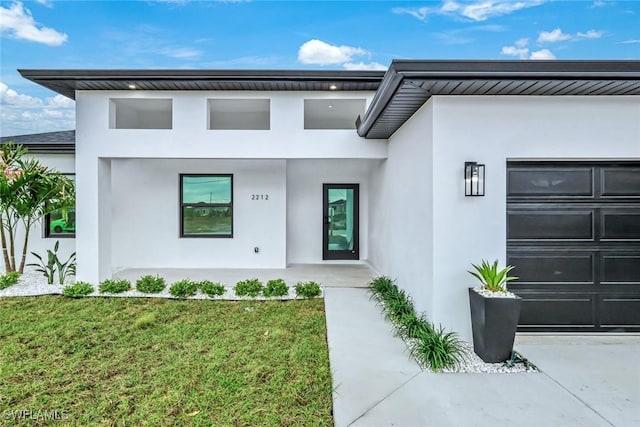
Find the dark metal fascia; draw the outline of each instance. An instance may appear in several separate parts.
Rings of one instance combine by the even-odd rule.
[[[386,108],[388,104],[393,98],[398,89],[402,84],[404,78],[402,74],[398,73],[395,67],[395,61],[393,61],[390,67],[387,71],[368,109],[365,113],[363,118],[358,117],[357,124],[357,132],[359,136],[366,138],[374,124]]]

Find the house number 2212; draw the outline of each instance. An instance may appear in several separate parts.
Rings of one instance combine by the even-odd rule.
[[[269,200],[269,195],[267,194],[252,194],[251,196],[251,200]]]

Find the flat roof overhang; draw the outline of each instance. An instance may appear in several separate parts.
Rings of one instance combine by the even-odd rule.
[[[370,139],[387,139],[433,95],[488,95],[559,96],[640,95],[640,61],[537,61],[533,60],[513,61],[442,61],[420,60],[394,60],[391,65],[364,117],[358,118],[357,129],[360,136]]]
[[[272,91],[376,91],[384,76],[384,71],[298,70],[67,70],[59,69],[39,70],[19,69],[19,73],[25,78],[71,99],[75,99],[75,91],[80,90],[131,90],[132,85],[137,90],[172,91],[212,90]]]

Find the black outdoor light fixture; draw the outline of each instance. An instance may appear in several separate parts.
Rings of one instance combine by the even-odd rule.
[[[465,162],[464,172],[465,186],[465,196],[485,196],[485,165],[474,162]]]

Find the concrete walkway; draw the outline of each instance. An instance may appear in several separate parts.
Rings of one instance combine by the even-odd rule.
[[[389,323],[385,321],[379,308],[371,301],[365,289],[331,288],[325,290],[327,328],[334,392],[334,419],[336,427],[353,426],[400,426],[404,427],[439,426],[618,426],[622,427],[640,425],[640,365],[637,361],[640,351],[640,336],[624,336],[611,341],[600,337],[570,340],[565,337],[519,337],[516,348],[538,366],[543,372],[514,374],[436,374],[424,372],[410,359],[403,341],[395,337]]]

